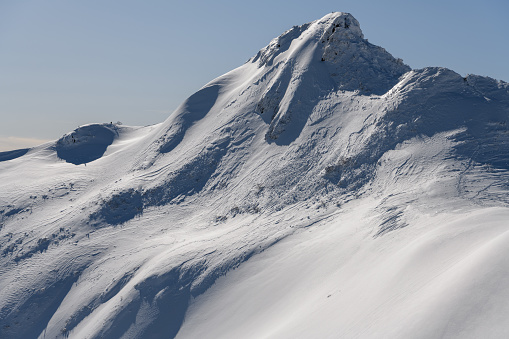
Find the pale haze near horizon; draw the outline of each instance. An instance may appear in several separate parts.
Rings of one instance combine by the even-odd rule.
[[[50,0],[45,2],[31,1],[0,1],[0,112],[2,119],[0,126],[0,151],[30,147],[59,137],[85,123],[120,121],[128,125],[147,125],[162,122],[186,98],[212,79],[241,65],[272,39],[291,27],[315,20],[332,11],[348,12],[358,19],[365,36],[370,42],[383,47],[396,57],[402,58],[410,67],[443,66],[462,74],[480,74],[509,82],[509,70],[507,66],[509,22],[505,19],[509,9],[508,1],[431,1],[413,4],[405,1],[326,1],[302,2],[262,1],[247,3],[228,1],[205,2],[195,1],[183,3],[168,1],[71,2]]]

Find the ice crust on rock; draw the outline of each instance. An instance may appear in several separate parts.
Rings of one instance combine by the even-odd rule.
[[[410,70],[409,66],[405,65],[401,59],[396,59],[384,49],[374,45],[365,40],[357,20],[349,14],[342,14],[334,17],[331,23],[327,22],[327,26],[321,38],[322,44],[324,44],[322,57],[323,61],[329,63],[331,74],[339,85],[339,89],[346,90],[358,90],[363,93],[369,94],[371,93],[380,95],[385,93],[397,83],[399,77]]]

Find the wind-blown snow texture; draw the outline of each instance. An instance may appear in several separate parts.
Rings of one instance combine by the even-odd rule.
[[[509,291],[509,172],[509,84],[473,74],[464,78],[449,69],[433,67],[414,71],[383,49],[366,41],[356,20],[348,13],[332,13],[317,21],[289,29],[242,66],[214,80],[195,93],[161,124],[142,128],[97,123],[81,127],[57,141],[26,150],[0,154],[0,338],[261,338],[364,338],[509,337]]]

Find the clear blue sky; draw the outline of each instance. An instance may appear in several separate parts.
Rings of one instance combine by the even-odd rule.
[[[461,1],[457,0],[399,1],[395,0],[297,1],[262,0],[245,2],[220,0],[212,1],[128,1],[89,0],[85,1],[53,0],[40,1],[18,0],[0,1],[0,151],[28,141],[23,139],[55,139],[84,123],[118,121],[131,125],[146,125],[161,122],[188,96],[212,79],[242,64],[272,39],[290,27],[317,19],[332,11],[350,12],[359,20],[365,36],[371,42],[381,46],[413,68],[444,66],[463,74],[472,73],[509,81],[509,0]]]

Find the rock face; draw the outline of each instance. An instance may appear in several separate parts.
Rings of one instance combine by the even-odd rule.
[[[206,84],[159,125],[140,127],[94,124],[81,127],[51,144],[0,156],[0,337],[4,338],[199,337],[408,337],[420,332],[426,337],[461,336],[467,332],[483,338],[509,332],[505,319],[509,313],[507,284],[509,265],[496,254],[509,248],[507,237],[509,158],[509,83],[475,75],[463,77],[449,69],[435,67],[413,70],[383,49],[365,40],[358,22],[348,13],[332,13],[314,22],[295,27],[282,34],[242,66]],[[484,318],[475,318],[481,308]],[[483,271],[481,280],[474,272]]]

